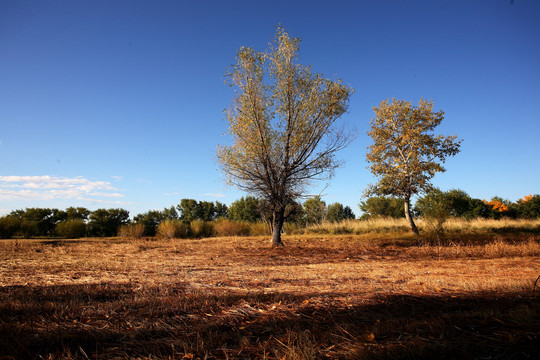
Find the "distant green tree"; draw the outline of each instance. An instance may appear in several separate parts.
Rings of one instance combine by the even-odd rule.
[[[324,220],[326,211],[326,203],[322,200],[321,200],[320,196],[316,196],[308,199],[304,202],[303,207],[305,219],[306,224],[320,224]]]
[[[480,217],[485,218],[489,217],[489,214],[490,210],[484,201],[480,199],[472,198],[471,197],[469,204],[469,211],[463,214],[463,217],[467,219],[471,219]]]
[[[128,223],[129,223],[129,212],[124,209],[116,208],[118,209],[98,209],[92,212],[89,217],[88,229],[90,236],[105,237],[110,237],[116,235],[119,227]]]
[[[345,206],[337,202],[328,206],[326,213],[326,219],[331,222],[337,222],[349,219],[353,219],[356,217],[350,208],[351,207]]]
[[[257,222],[262,220],[261,211],[260,213],[261,200],[251,196],[245,196],[247,197],[242,197],[238,200],[234,201],[229,207],[228,211],[228,215],[229,219],[237,221]]]
[[[167,219],[163,211],[155,210],[150,210],[148,212],[136,215],[133,219],[135,223],[140,224],[144,226],[144,236],[155,236],[158,225],[163,221]]]
[[[215,204],[215,212],[214,216],[216,220],[219,219],[228,217],[228,209],[227,205],[222,203],[218,201],[216,201]]]
[[[18,210],[12,211],[9,215],[18,219],[21,221],[21,228],[20,226],[21,234],[18,235],[27,237],[36,236],[52,236],[57,223],[66,219],[67,215],[65,211],[56,209],[42,208],[27,208],[24,210]]]
[[[181,199],[180,203],[177,207],[180,214],[179,217],[182,221],[189,222],[199,220],[209,222],[227,216],[227,209],[226,205],[218,202],[200,201],[192,199]]]
[[[198,211],[198,219],[202,220],[207,222],[215,220],[216,208],[214,203],[213,202],[205,201],[201,201],[197,203]]]
[[[201,211],[199,205],[197,201],[193,199],[181,199],[180,204],[176,205],[179,212],[179,218],[186,222],[190,222],[201,218]]]
[[[526,218],[540,218],[540,195],[536,194],[537,195],[529,195],[517,201],[517,212],[519,217]]]
[[[451,189],[451,190],[444,192],[444,197],[445,204],[450,210],[450,215],[456,217],[467,217],[471,210],[471,202],[472,198],[464,191],[459,189]]]
[[[162,213],[164,219],[174,220],[179,219],[179,215],[175,207],[173,206],[172,206],[168,208],[164,208],[161,213]]]
[[[7,215],[0,218],[0,239],[8,239],[13,237],[21,231],[22,221],[21,219],[15,216],[11,215]]]
[[[74,219],[70,219],[62,221],[56,224],[55,234],[61,237],[68,239],[72,239],[84,237],[86,234],[87,226],[84,220],[75,218]]]
[[[401,218],[405,217],[403,209],[403,200],[399,198],[395,197],[387,196],[373,196],[375,197],[370,197],[365,200],[359,203],[359,209],[363,212],[362,219],[373,217],[382,217]]]
[[[72,207],[66,208],[66,212],[67,220],[73,220],[78,219],[86,221],[88,218],[91,212],[87,208],[81,207],[76,207],[78,208]]]

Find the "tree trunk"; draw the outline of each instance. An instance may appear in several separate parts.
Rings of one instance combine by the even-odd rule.
[[[280,246],[284,246],[284,245],[281,239],[281,235],[283,227],[284,221],[284,208],[273,212],[272,235],[272,246],[278,247]]]
[[[412,233],[419,235],[419,231],[415,224],[411,214],[410,207],[410,198],[408,197],[407,196],[404,200],[404,204],[405,216],[407,220],[409,223]]]

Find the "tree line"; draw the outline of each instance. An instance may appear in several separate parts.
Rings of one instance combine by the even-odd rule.
[[[478,218],[488,218],[495,219],[508,218],[515,219],[519,218],[526,219],[540,218],[540,195],[527,195],[515,202],[495,196],[489,201],[482,199],[473,198],[464,191],[459,189],[453,189],[445,191],[435,188],[418,198],[411,212],[415,217],[434,218],[461,218],[467,220]],[[403,210],[404,202],[402,198],[390,196],[374,196],[360,202],[359,207],[363,214],[359,219],[367,219],[375,217],[383,217],[402,218],[406,215]]]
[[[246,195],[229,206],[218,201],[213,202],[190,199],[182,199],[178,205],[160,210],[152,210],[136,215],[131,220],[129,211],[121,208],[89,210],[83,207],[70,207],[64,210],[45,208],[27,208],[23,210],[15,210],[0,218],[0,238],[22,237],[26,238],[37,237],[53,237],[76,238],[85,236],[94,237],[109,237],[116,236],[121,227],[128,224],[138,224],[142,226],[144,236],[155,236],[159,225],[168,220],[177,220],[187,224],[197,221],[202,222],[211,222],[221,219],[243,222],[254,223],[258,222],[269,223],[271,216],[269,206],[265,200]],[[307,225],[324,221],[340,221],[346,219],[353,219],[355,216],[350,207],[337,203],[328,205],[318,197],[308,200],[303,204],[296,203],[288,205],[286,214],[289,221],[299,224]]]
[[[119,208],[90,210],[83,207],[70,207],[64,210],[44,208],[29,208],[14,211],[0,218],[0,238],[58,237],[63,238],[98,237],[111,237],[119,235],[119,230],[128,225],[140,225],[140,236],[152,237],[158,235],[159,225],[168,222],[177,222],[173,237],[182,231],[186,232],[192,231],[194,237],[211,236],[212,232],[204,224],[227,220],[238,223],[265,224],[264,230],[271,228],[272,216],[269,204],[263,199],[245,195],[228,206],[218,201],[213,202],[190,199],[182,199],[178,205],[160,210],[152,210],[138,214],[131,218],[128,210]],[[417,200],[412,210],[415,217],[434,218],[440,222],[452,217],[465,219],[484,218],[523,218],[527,219],[540,218],[540,195],[527,195],[515,202],[496,197],[488,201],[470,197],[465,191],[457,189],[446,191],[434,189]],[[336,202],[328,205],[318,195],[300,203],[296,202],[288,205],[285,212],[287,222],[299,227],[304,227],[325,222],[338,222],[357,218],[351,208]],[[362,213],[359,220],[381,217],[404,218],[404,200],[398,197],[386,196],[372,196],[360,202],[359,207]],[[248,234],[249,231],[235,230],[235,233]],[[184,226],[183,230],[178,230],[179,226]]]

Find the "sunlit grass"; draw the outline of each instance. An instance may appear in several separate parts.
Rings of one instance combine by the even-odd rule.
[[[376,218],[365,220],[347,220],[335,223],[325,222],[309,226],[304,229],[296,229],[300,233],[325,234],[355,234],[405,232],[409,231],[409,226],[405,218],[398,219],[390,218]],[[459,218],[450,218],[444,224],[443,228],[447,231],[501,231],[528,232],[535,231],[540,232],[540,219],[486,219],[481,218],[470,220]],[[431,226],[421,219],[416,219],[415,221],[420,230],[426,232],[431,232]]]
[[[474,234],[466,234],[471,240],[464,245],[450,235],[440,247],[428,237],[412,237],[399,232],[339,235],[317,234],[284,235],[285,248],[271,248],[269,236],[163,240],[125,239],[83,239],[74,241],[0,240],[0,357],[62,359],[89,358],[192,359],[276,359],[419,358],[434,350],[448,357],[494,357],[502,347],[511,355],[514,344],[527,355],[533,356],[540,324],[540,309],[530,299],[540,256],[540,238],[537,234],[515,237],[502,233],[482,237],[478,243],[472,241]]]

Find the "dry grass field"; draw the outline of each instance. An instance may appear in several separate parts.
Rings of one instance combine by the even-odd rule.
[[[533,300],[533,286],[540,273],[540,237],[538,233],[524,232],[496,234],[488,232],[448,233],[441,237],[428,236],[412,237],[405,232],[342,235],[285,235],[283,248],[270,248],[268,237],[236,237],[189,240],[84,239],[78,240],[0,240],[0,359],[347,359],[452,358],[505,359],[540,358],[540,288]]]

